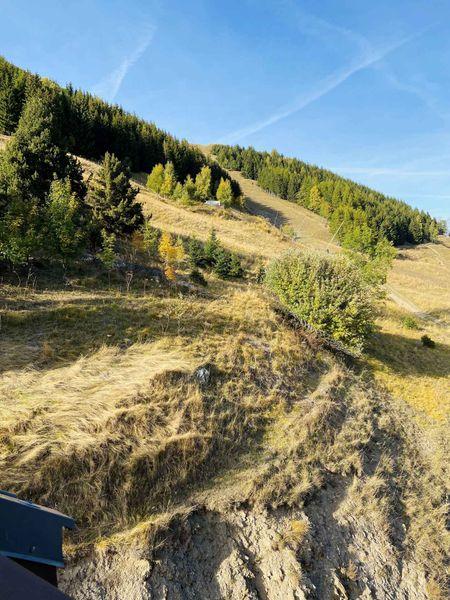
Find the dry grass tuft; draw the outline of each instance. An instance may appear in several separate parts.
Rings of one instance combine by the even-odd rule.
[[[295,549],[301,546],[310,530],[310,526],[309,522],[305,519],[299,520],[297,519],[290,522],[290,526],[285,535],[285,539],[289,545],[290,545]]]
[[[7,369],[0,377],[0,392],[4,400],[0,437],[1,485],[31,499],[55,506],[73,515],[85,531],[101,532],[113,522],[115,531],[160,512],[169,502],[176,503],[190,485],[200,483],[215,469],[228,463],[235,452],[243,452],[264,427],[269,408],[288,400],[290,394],[303,386],[301,374],[312,357],[307,347],[301,345],[297,334],[279,331],[276,317],[263,297],[253,291],[236,291],[231,288],[225,299],[173,299],[169,302],[156,300],[152,310],[146,313],[149,324],[155,320],[162,324],[161,334],[156,342],[135,342],[120,348],[115,345],[105,345],[72,361],[59,357],[53,362],[42,362],[38,356],[33,369],[29,363],[24,370]],[[200,364],[210,364],[211,379],[207,387],[200,386],[193,372]],[[52,344],[57,347],[73,324],[65,315],[61,322],[57,312],[58,322],[64,324]],[[34,311],[34,302],[23,304],[22,334],[35,325],[27,319],[27,310]],[[148,303],[147,297],[126,297],[135,309]],[[281,387],[285,373],[299,381],[291,389]],[[137,331],[125,330],[132,340],[141,335],[141,322]],[[56,296],[51,294],[45,298],[51,304]],[[10,326],[9,332],[15,333],[16,324]],[[106,304],[115,315],[116,307]],[[48,325],[56,328],[53,317]],[[66,305],[71,305],[69,292]]]

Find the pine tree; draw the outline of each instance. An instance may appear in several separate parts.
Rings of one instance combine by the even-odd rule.
[[[227,279],[231,277],[232,258],[231,253],[221,247],[216,253],[215,256],[214,273],[223,279]]]
[[[0,133],[6,135],[11,135],[15,130],[17,125],[20,109],[20,102],[16,91],[11,82],[6,82],[0,90]]]
[[[58,109],[56,101],[51,93],[43,93],[30,98],[26,104],[15,134],[3,153],[0,167],[2,183],[1,188],[6,191],[7,196],[15,195],[24,201],[35,199],[41,204],[46,202],[52,181],[56,178],[62,180],[68,178],[72,189],[80,199],[85,195],[85,187],[83,183],[81,166],[77,160],[67,154],[65,147],[61,144],[60,133],[58,129],[56,116]]]
[[[66,182],[79,201],[83,199],[85,192],[80,163],[70,156],[61,145],[60,134],[56,121],[57,106],[54,96],[49,92],[33,96],[27,102],[14,136],[0,157],[0,230],[0,253],[15,264],[27,262],[31,256],[50,255],[53,245],[46,238],[48,233],[49,219],[48,205],[52,203],[51,187],[55,179]],[[57,211],[54,206],[54,219]]]
[[[216,256],[218,252],[222,248],[214,229],[212,229],[209,237],[205,245],[204,250],[204,257],[207,265],[212,266],[216,263]]]
[[[183,186],[182,194],[181,195],[181,200],[183,204],[187,205],[191,205],[195,203],[196,197],[196,186],[193,180],[190,175],[188,175]]]
[[[143,245],[144,249],[148,254],[150,258],[156,259],[158,256],[158,249],[161,235],[160,230],[152,226],[149,219],[146,219],[144,223],[142,232],[143,238]]]
[[[208,200],[211,196],[211,168],[205,165],[197,175],[195,181],[196,195],[199,200],[204,201]]]
[[[220,201],[223,206],[228,207],[232,205],[234,199],[230,181],[222,178],[220,181],[216,194],[216,198]]]
[[[108,272],[108,276],[110,279],[110,272],[114,267],[117,259],[116,250],[116,236],[112,233],[108,234],[104,229],[101,233],[102,243],[102,247],[101,251],[97,255],[97,256],[102,264]]]
[[[156,164],[153,168],[147,179],[147,188],[156,193],[160,193],[161,188],[164,180],[164,166],[161,164]]]
[[[320,212],[323,200],[321,193],[317,185],[313,185],[310,190],[309,197],[308,208],[315,212]]]
[[[136,230],[143,222],[142,206],[134,201],[139,190],[131,186],[128,169],[112,154],[106,153],[100,168],[88,192],[88,202],[92,209],[95,222],[100,229],[104,229],[108,233],[113,233],[120,236],[129,234]]]
[[[192,267],[198,267],[202,268],[207,266],[207,261],[205,257],[204,249],[202,244],[199,240],[195,238],[191,238],[188,244],[188,249],[189,261]]]
[[[229,275],[234,278],[239,278],[243,276],[243,270],[241,262],[239,257],[237,254],[233,253],[231,257]]]
[[[181,182],[177,182],[172,196],[174,200],[182,200],[183,198],[183,184],[182,186]]]
[[[169,161],[166,164],[164,170],[164,176],[162,184],[159,192],[163,197],[171,198],[175,189],[177,182],[173,163]]]
[[[45,242],[45,248],[50,257],[57,257],[62,259],[71,258],[77,255],[80,250],[85,238],[85,231],[83,228],[83,217],[79,201],[77,197],[71,190],[70,182],[67,178],[66,180],[54,180],[51,185],[49,196],[49,200],[46,211],[45,225],[46,229]]]

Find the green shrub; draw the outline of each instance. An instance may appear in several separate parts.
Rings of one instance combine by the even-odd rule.
[[[402,319],[402,324],[406,329],[415,330],[419,330],[419,325],[416,320],[412,317],[411,316],[407,316]]]
[[[146,219],[142,227],[142,232],[143,248],[148,254],[151,259],[157,259],[159,256],[159,246],[161,235],[160,230],[152,226],[150,222],[150,219]]]
[[[213,269],[215,274],[222,279],[227,279],[231,277],[231,271],[232,265],[231,263],[232,259],[232,254],[225,249],[221,248],[217,250],[215,257],[215,263]]]
[[[208,265],[208,261],[205,256],[204,245],[197,238],[193,237],[189,241],[187,245],[187,250],[189,262],[193,269],[200,268],[204,268]]]
[[[435,341],[431,339],[428,335],[427,336],[426,334],[421,337],[421,341],[424,347],[430,348],[434,348],[436,344],[435,345]]]
[[[102,247],[101,251],[96,254],[101,263],[109,273],[113,269],[116,263],[117,257],[116,251],[115,249],[117,240],[115,235],[113,233],[109,234],[103,229],[101,233],[102,239]]]
[[[240,259],[238,255],[227,250],[223,247],[214,230],[212,230],[208,239],[204,245],[197,238],[191,238],[187,245],[187,251],[189,258],[189,263],[193,269],[202,268],[211,268],[217,276],[223,279],[240,278],[245,274]]]
[[[210,266],[214,266],[216,261],[216,257],[217,253],[221,250],[221,245],[219,240],[213,228],[210,233],[209,237],[204,246],[204,251],[203,255],[207,265]]]
[[[315,329],[355,350],[361,350],[365,340],[373,328],[375,294],[373,288],[367,283],[361,270],[345,257],[308,253],[303,254],[291,252],[273,261],[268,268],[265,281],[269,288],[276,294],[283,305],[301,320],[307,323]]]

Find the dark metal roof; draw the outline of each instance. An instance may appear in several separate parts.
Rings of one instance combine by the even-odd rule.
[[[43,579],[32,573],[12,560],[8,558],[0,556],[0,596],[1,600],[70,600],[69,596],[66,595],[50,584]]]
[[[0,490],[0,502],[3,498],[9,502],[13,502],[21,505],[31,510],[35,510],[47,513],[60,521],[61,525],[72,530],[75,526],[75,521],[70,517],[54,509],[35,504],[31,502],[19,499],[16,494],[4,490]]]
[[[75,528],[75,520],[55,510],[37,505],[20,499],[8,492],[0,491],[0,556],[6,556],[28,560],[56,566],[63,566],[62,545],[62,527],[71,529]]]

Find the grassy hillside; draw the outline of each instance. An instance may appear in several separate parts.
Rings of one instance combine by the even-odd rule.
[[[374,537],[375,569],[387,569],[399,552],[418,581],[426,574],[429,589],[439,589],[443,548],[441,499],[445,477],[437,438],[427,436],[426,445],[407,412],[394,409],[388,397],[376,387],[370,376],[363,377],[324,349],[314,337],[295,330],[276,313],[270,301],[259,288],[210,281],[208,294],[194,290],[187,294],[180,290],[135,282],[127,294],[118,281],[110,286],[93,272],[90,277],[73,278],[64,286],[41,273],[36,287],[3,284],[1,289],[2,321],[0,386],[3,402],[0,436],[1,485],[25,497],[56,507],[73,515],[80,525],[68,549],[76,562],[91,552],[100,553],[92,564],[100,564],[105,553],[115,547],[119,553],[136,543],[160,547],[167,543],[169,524],[202,506],[216,514],[237,505],[291,511],[275,533],[279,549],[301,547],[320,557],[322,528],[334,523],[320,515],[329,490],[334,490],[341,554],[318,572],[306,562],[295,576],[299,586],[311,581],[325,591],[331,585],[333,569],[350,569],[351,557],[358,556],[358,575],[380,584],[360,550],[351,550],[356,530]],[[209,377],[201,383],[198,368],[206,367]],[[398,526],[407,519],[410,525],[401,536]]]
[[[426,420],[442,423],[450,417],[450,387],[448,383],[450,356],[450,245],[448,236],[440,236],[437,242],[416,246],[407,246],[399,248],[388,278],[386,289],[388,302],[377,320],[378,329],[370,348],[370,363],[378,380],[384,384],[395,397],[410,404]],[[252,212],[263,216],[280,228],[286,224],[292,227],[296,238],[294,244],[311,249],[324,249],[331,252],[339,252],[341,248],[332,242],[332,236],[324,219],[298,205],[266,192],[253,181],[245,178],[238,172],[231,171],[248,198],[248,204]],[[439,343],[433,350],[422,347],[420,339],[426,333]],[[404,326],[404,321],[409,315],[417,321],[417,329],[411,330]],[[257,244],[252,251],[257,252]]]
[[[240,171],[244,176],[256,180],[262,188],[283,198],[295,202],[328,219],[334,233],[343,246],[373,255],[388,244],[419,243],[434,241],[443,225],[424,212],[413,208],[404,202],[386,196],[372,189],[341,177],[327,170],[304,162],[298,159],[284,156],[274,150],[270,153],[257,151],[251,147],[229,146],[216,144],[212,146],[210,151],[222,167]]]
[[[448,539],[445,532],[446,453],[449,346],[446,340],[447,280],[437,266],[446,267],[448,242],[426,248],[401,250],[389,282],[398,305],[389,304],[380,316],[368,353],[356,362],[329,350],[323,342],[285,317],[251,272],[272,257],[289,248],[338,250],[323,219],[289,202],[261,191],[255,184],[239,176],[251,213],[200,206],[185,207],[143,189],[144,174],[135,174],[139,200],[154,226],[181,236],[196,236],[205,241],[213,227],[226,247],[241,253],[250,275],[243,281],[221,281],[208,272],[208,287],[194,286],[182,269],[175,284],[136,272],[127,289],[126,267],[108,275],[92,260],[79,261],[71,270],[41,265],[7,272],[1,285],[0,390],[3,399],[0,426],[0,486],[73,515],[80,526],[66,544],[71,563],[62,585],[75,598],[253,598],[320,598],[368,596],[435,600],[445,597],[444,562]],[[423,347],[418,339],[426,332],[438,342],[434,349]],[[99,169],[96,163],[82,159],[85,178]],[[413,313],[420,329],[406,329],[403,318]]]
[[[387,292],[390,301],[378,320],[379,331],[372,342],[370,363],[376,375],[396,397],[411,404],[418,412],[440,422],[450,415],[450,392],[448,384],[448,373],[450,338],[449,318],[450,310],[450,244],[447,237],[441,236],[438,243],[399,249],[388,279]],[[134,182],[140,186],[139,199],[147,215],[152,215],[152,225],[180,236],[195,236],[205,241],[211,230],[215,229],[219,237],[227,247],[243,255],[251,269],[290,248],[306,248],[340,252],[340,247],[333,241],[325,219],[298,205],[265,192],[254,181],[244,178],[239,172],[232,172],[246,196],[250,214],[230,208],[225,211],[202,205],[187,208],[156,195],[145,188],[145,174],[135,176]],[[86,177],[98,170],[97,163],[80,158]],[[435,349],[423,348],[419,338],[427,333],[438,343]],[[402,324],[409,314],[417,321],[418,329],[410,330]],[[7,137],[3,135],[0,144],[6,143]]]

